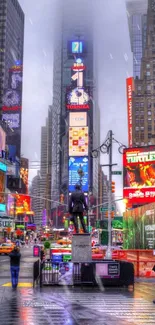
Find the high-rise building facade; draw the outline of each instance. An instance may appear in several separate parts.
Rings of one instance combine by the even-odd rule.
[[[98,178],[99,158],[95,159],[91,158],[91,152],[93,148],[99,147],[100,143],[100,135],[99,131],[100,127],[99,110],[97,102],[97,97],[93,85],[97,73],[96,68],[94,45],[93,12],[93,0],[82,0],[76,1],[66,0],[64,1],[58,1],[59,11],[58,23],[56,35],[54,62],[53,98],[52,115],[52,155],[51,192],[52,200],[59,201],[61,194],[64,194],[64,203],[67,204],[69,195],[74,189],[75,183],[80,183],[86,195],[91,192],[98,198]],[[57,204],[53,202],[52,206],[56,208]]]
[[[153,139],[155,132],[155,114],[154,116],[155,108],[155,35],[155,9],[154,11],[155,1],[153,0],[148,0],[147,22],[146,37],[146,43],[143,55],[141,61],[141,74],[140,79],[134,79],[134,85],[132,115],[133,142],[133,146],[142,146],[154,144],[154,139]]]
[[[30,191],[32,206],[32,211],[34,211],[35,217],[35,222],[36,224],[41,226],[42,224],[42,206],[40,198],[40,171],[38,171],[37,175],[33,178],[31,186]]]
[[[51,214],[51,162],[52,154],[51,156],[52,148],[52,137],[51,139],[52,134],[51,130],[52,122],[52,106],[49,106],[48,112],[48,116],[46,120],[46,125],[42,127],[41,128],[41,144],[40,169],[38,172],[37,176],[34,177],[32,183],[31,191],[32,199],[32,206],[37,217],[37,220],[38,224],[42,224],[42,220],[44,213],[46,209],[47,223],[50,218]]]
[[[136,77],[140,78],[141,65],[141,61],[144,51],[146,43],[146,28],[147,12],[148,0],[126,0],[126,4],[128,20],[130,36],[131,49],[133,54],[133,77],[136,78]]]
[[[21,134],[21,123],[22,101],[22,81],[23,59],[24,30],[24,14],[17,0],[1,0],[0,3],[0,101],[1,119],[6,127],[7,135],[7,145],[16,145],[16,155],[20,158]]]

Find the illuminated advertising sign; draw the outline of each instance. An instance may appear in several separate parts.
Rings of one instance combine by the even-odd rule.
[[[24,158],[21,158],[21,166],[20,170],[21,186],[21,193],[26,194],[28,194],[28,159]]]
[[[129,147],[132,147],[132,141],[133,143],[132,136],[132,93],[134,89],[133,87],[134,83],[134,81],[132,77],[126,79],[127,96],[127,108],[128,124],[128,143]]]
[[[8,171],[7,170],[7,165],[1,162],[0,163],[0,170],[4,172]]]
[[[80,54],[79,53],[81,54],[83,50],[83,42],[81,41],[72,41],[72,53],[76,54],[74,53],[78,54],[76,53]]]
[[[88,127],[77,127],[71,128],[70,126],[69,131],[69,156],[87,156],[88,154]]]
[[[6,212],[6,204],[4,204],[0,203],[0,212]]]
[[[88,95],[89,90],[85,88],[73,88],[75,89],[70,88],[66,95],[66,106],[68,110],[86,110],[90,109],[90,102],[89,104],[90,99],[89,94]]]
[[[3,121],[5,121],[8,127],[7,132],[7,144],[10,145],[15,145],[16,147],[16,153],[18,157],[20,157],[21,135],[21,121],[22,99],[22,91],[23,71],[23,67],[20,65],[18,65],[18,61],[9,71],[8,87],[4,92],[2,106],[2,110],[3,114],[2,117]],[[12,128],[13,130],[15,132],[12,132]]]
[[[6,89],[4,93],[3,100],[2,112],[3,111],[16,111],[21,110],[21,95],[20,91],[13,89]]]
[[[129,149],[125,149],[123,155],[123,179],[124,185],[123,194],[124,198],[128,199],[128,203],[132,205],[137,204],[141,204],[150,203],[155,201],[155,146],[136,148]]]
[[[69,157],[69,192],[73,192],[75,189],[75,185],[78,184],[82,185],[82,189],[84,192],[88,192],[89,185],[88,176],[88,166],[89,160],[88,162],[88,157]]]
[[[13,129],[18,128],[19,128],[21,123],[20,122],[20,115],[19,113],[11,114],[3,113],[2,116],[2,120],[4,120],[9,127]]]
[[[6,141],[6,134],[4,130],[3,130],[1,126],[0,127],[0,156],[2,156],[2,151],[5,151]]]
[[[68,42],[68,56],[71,57],[80,55],[80,56],[84,57],[86,55],[87,51],[87,46],[85,41],[81,40],[73,40]]]
[[[89,109],[90,107],[90,99],[89,90],[88,88],[84,86],[84,73],[85,67],[81,59],[77,59],[72,68],[71,85],[71,87],[67,89],[66,94],[66,105],[67,109],[72,110],[77,110],[81,109],[82,110]]]
[[[12,194],[9,194],[8,197],[8,214],[10,215],[14,215],[14,203],[16,206],[16,214],[25,213],[31,210],[31,199],[29,195]],[[16,205],[15,203],[16,201]]]
[[[0,167],[0,203],[4,204],[5,202],[5,196],[4,191],[5,193],[5,173],[2,171],[1,170],[2,165],[6,166],[4,164],[0,163],[1,164],[2,164]]]
[[[69,126],[71,127],[75,127],[79,126],[80,127],[87,126],[87,113],[85,112],[79,112],[81,113],[77,112],[78,113],[74,112],[70,112],[69,115]]]

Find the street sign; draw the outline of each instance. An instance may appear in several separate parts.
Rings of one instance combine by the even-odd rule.
[[[101,207],[100,210],[100,212],[104,212],[108,211],[108,207]],[[113,208],[110,210],[114,211],[115,209],[115,207],[111,207]]]
[[[122,171],[112,171],[112,175],[122,175]]]

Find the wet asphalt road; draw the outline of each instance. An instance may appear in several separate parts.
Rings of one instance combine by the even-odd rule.
[[[11,287],[4,286],[2,285],[10,282],[9,257],[5,256],[0,256],[0,325],[49,325],[155,325],[155,306],[152,302],[155,297],[155,281],[150,279],[146,282],[139,281],[135,285],[134,291],[130,293],[127,289],[115,288],[105,288],[101,291],[95,288],[81,288],[62,286],[56,287],[48,286],[32,288],[28,288],[26,283],[24,287],[19,287],[14,292]],[[32,282],[32,269],[34,258],[32,257],[33,247],[21,249],[22,257],[21,261],[20,282]]]

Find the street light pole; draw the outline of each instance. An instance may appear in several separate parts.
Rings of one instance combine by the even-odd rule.
[[[111,221],[112,201],[112,167],[118,165],[112,163],[112,146],[113,142],[117,143],[119,146],[118,150],[121,154],[123,153],[122,150],[127,147],[113,137],[113,133],[112,130],[110,130],[107,135],[106,140],[97,148],[92,150],[91,155],[92,158],[97,158],[100,152],[104,154],[106,153],[109,154],[109,162],[108,164],[100,165],[102,167],[108,167],[109,169],[109,179],[108,198],[108,244],[105,257],[107,259],[112,259],[111,243],[112,241],[111,234]]]
[[[112,192],[111,188],[112,180],[112,147],[112,132],[110,129],[109,134],[109,144],[108,148],[109,156],[109,180],[108,197],[108,246],[106,252],[105,258],[108,259],[112,259],[111,244],[111,220],[112,202]]]

